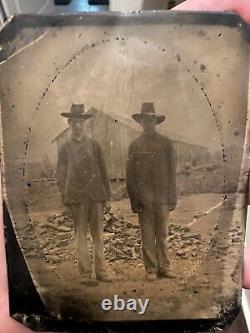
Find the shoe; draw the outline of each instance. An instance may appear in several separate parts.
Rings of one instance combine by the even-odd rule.
[[[111,274],[107,272],[100,272],[102,273],[97,273],[96,275],[96,279],[103,282],[112,282],[113,278]]]
[[[166,272],[158,272],[158,276],[161,278],[176,278],[177,276],[173,273],[169,271],[164,271]]]
[[[147,272],[146,275],[146,279],[149,281],[155,281],[157,278],[157,276],[155,272]]]
[[[82,285],[83,284],[89,287],[96,286],[100,283],[96,280],[90,278],[92,277],[89,276],[81,275],[80,281]]]

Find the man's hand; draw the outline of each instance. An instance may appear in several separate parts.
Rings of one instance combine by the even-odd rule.
[[[170,205],[170,206],[169,208],[170,212],[174,210],[175,210],[176,206],[177,205]]]
[[[110,213],[111,211],[112,206],[111,205],[111,201],[106,201],[104,205],[104,207],[107,213]]]
[[[137,214],[141,212],[142,210],[142,206],[139,202],[133,203],[135,202],[131,203],[131,208],[133,213],[137,213]]]

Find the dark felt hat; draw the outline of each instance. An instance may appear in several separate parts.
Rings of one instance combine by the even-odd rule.
[[[89,112],[85,112],[84,104],[72,104],[70,111],[71,112],[67,112],[61,113],[62,116],[68,118],[73,119],[71,118],[76,118],[87,119],[93,116],[94,115]]]
[[[156,114],[154,106],[154,103],[148,102],[147,103],[143,103],[141,109],[141,113],[137,113],[132,115],[132,117],[135,121],[140,123],[143,116],[144,117],[153,117],[156,119],[156,123],[159,124],[165,120],[165,116],[164,115],[160,115]]]

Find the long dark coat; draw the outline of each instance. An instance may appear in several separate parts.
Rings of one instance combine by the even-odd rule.
[[[57,172],[57,182],[64,204],[79,204],[83,202],[85,198],[90,198],[94,201],[105,201],[110,199],[111,194],[108,175],[102,151],[98,142],[85,136],[81,141],[71,139],[66,142],[60,147],[58,155]]]
[[[171,210],[175,208],[177,199],[176,194],[176,158],[173,145],[170,139],[156,132],[149,138],[142,134],[130,144],[127,165],[127,170],[126,174],[127,182],[127,188],[131,203],[132,210],[138,213],[138,208],[148,203],[148,200],[160,203],[168,203]]]

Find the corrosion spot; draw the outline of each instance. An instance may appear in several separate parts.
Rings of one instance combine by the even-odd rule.
[[[202,37],[206,36],[206,32],[204,30],[200,30],[198,33],[198,35]]]
[[[200,65],[200,70],[203,72],[207,71],[206,70],[206,66],[203,64]]]

